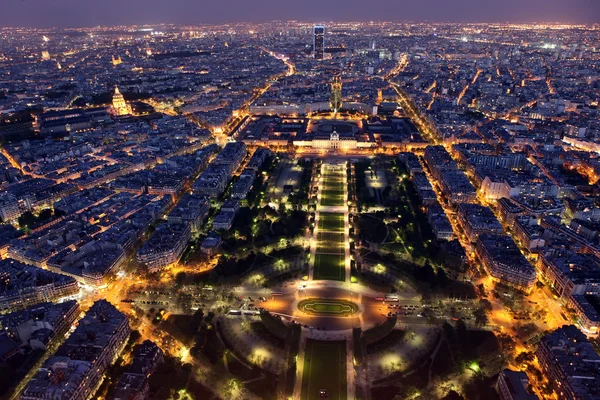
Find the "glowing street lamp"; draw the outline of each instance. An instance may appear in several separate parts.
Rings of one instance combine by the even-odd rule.
[[[480,372],[480,367],[477,362],[472,362],[469,366],[468,368],[474,372],[476,373]]]

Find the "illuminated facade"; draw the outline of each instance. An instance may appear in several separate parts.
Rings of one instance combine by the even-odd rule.
[[[320,149],[329,149],[333,150],[342,149],[355,149],[357,146],[357,140],[353,137],[344,137],[340,138],[340,135],[335,131],[331,133],[330,138],[316,138],[312,140],[312,147]]]
[[[325,30],[324,26],[320,25],[316,25],[313,30],[314,36],[313,40],[313,44],[314,58],[321,60],[324,58],[324,40]]]
[[[305,138],[302,140],[294,140],[293,144],[298,147],[332,151],[343,150],[349,150],[370,148],[375,146],[375,143],[368,141],[360,141],[355,135],[349,136],[347,135],[341,136],[338,132],[334,131],[329,136],[321,135],[316,135],[310,138]]]
[[[117,115],[127,115],[132,114],[132,110],[130,105],[126,103],[126,102],[123,96],[119,91],[118,87],[115,87],[115,91],[113,96],[112,109],[113,113]]]

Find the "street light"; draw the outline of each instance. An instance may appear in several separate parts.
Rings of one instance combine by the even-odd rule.
[[[480,367],[477,362],[473,362],[469,365],[469,369],[476,373],[480,372]]]

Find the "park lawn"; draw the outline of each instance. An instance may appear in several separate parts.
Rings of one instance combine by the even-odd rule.
[[[334,186],[339,187],[343,186],[344,181],[343,177],[339,176],[326,176],[323,181],[323,186]]]
[[[335,232],[319,232],[317,236],[317,253],[331,253],[344,254],[344,234]]]
[[[344,188],[340,185],[324,185],[322,189],[324,189],[321,191],[333,194],[337,194],[339,195],[344,194]]]
[[[326,175],[323,180],[322,183],[325,188],[325,186],[338,187],[343,187],[344,183],[344,180],[342,176],[336,176]]]
[[[320,231],[343,232],[344,230],[344,215],[340,213],[319,213],[319,222],[318,227]]]
[[[320,204],[323,206],[344,206],[345,204],[345,200],[343,192],[340,193],[334,192],[323,191]]]
[[[314,275],[314,280],[334,280],[345,281],[345,256],[342,254],[315,254]]]
[[[339,187],[340,186],[332,186],[330,187],[324,186],[322,190],[322,195],[324,195],[343,196],[345,192],[344,193],[344,189]]]
[[[316,400],[320,399],[320,390],[327,390],[327,399],[347,399],[346,360],[346,345],[345,341],[320,341],[308,339],[306,345],[302,385],[301,400]]]
[[[310,299],[306,300],[301,300],[297,307],[302,311],[319,315],[332,315],[345,316],[358,312],[358,306],[354,303],[345,300],[323,299]]]
[[[345,204],[343,196],[338,198],[332,198],[322,199],[320,204],[322,205],[320,206],[329,206],[331,207],[344,206]]]
[[[344,312],[344,307],[340,304],[317,304],[313,307],[315,311],[318,311],[328,313],[339,313],[337,314]]]
[[[387,227],[385,223],[380,219],[371,215],[361,214],[359,217],[358,225],[360,234],[363,239],[375,243],[380,243],[386,238],[387,232]]]
[[[322,198],[327,197],[344,197],[344,193],[345,194],[343,190],[335,189],[323,189],[321,193],[322,197]]]

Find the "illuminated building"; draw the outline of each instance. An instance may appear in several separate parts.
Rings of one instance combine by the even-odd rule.
[[[573,325],[566,325],[546,335],[540,341],[536,353],[542,373],[547,377],[550,382],[554,382],[555,389],[559,399],[569,400],[598,398],[600,394],[600,387],[597,383],[600,379],[600,368],[598,368],[600,357],[582,332]]]
[[[21,398],[28,400],[38,400],[54,398],[61,398],[73,400],[82,400],[99,397],[94,395],[107,370],[124,348],[131,331],[128,317],[106,300],[100,300],[95,302],[78,325],[74,332],[61,345],[39,368],[28,383],[22,393]]]
[[[168,223],[170,224],[160,224],[150,237],[140,249],[136,252],[136,260],[140,263],[144,264],[148,267],[148,271],[151,273],[161,270],[170,265],[176,264],[179,260],[184,252],[191,237],[191,228],[189,224]]]
[[[376,146],[376,143],[364,132],[360,121],[346,121],[331,119],[333,120],[323,120],[311,121],[308,126],[306,133],[296,135],[293,141],[293,145],[299,147],[333,151],[340,150],[364,149]]]
[[[476,253],[482,264],[493,278],[507,285],[516,287],[521,290],[528,291],[532,288],[536,281],[536,269],[527,261],[511,238],[505,235],[489,235],[485,234],[479,236],[476,246]]]
[[[324,26],[320,25],[316,25],[313,30],[314,36],[313,40],[313,44],[314,58],[321,60],[324,58],[324,38],[325,30]]]
[[[0,195],[0,217],[4,222],[8,222],[17,221],[18,217],[22,214],[18,204],[17,200],[15,196],[9,193],[4,193]]]
[[[5,311],[12,311],[37,304],[43,302],[55,301],[67,297],[76,295],[79,291],[79,287],[76,280],[70,277],[25,264],[13,259],[5,259],[0,261],[0,275],[7,286],[9,282],[10,284],[0,295],[0,310]]]
[[[122,62],[122,60],[120,56],[117,56],[115,59],[115,56],[112,56],[112,64],[115,66],[120,65]]]
[[[332,111],[336,114],[338,113],[342,106],[342,82],[340,76],[336,75],[333,79],[331,84],[330,105]]]
[[[499,396],[501,400],[537,400],[538,396],[529,392],[529,380],[527,374],[522,371],[514,371],[506,369],[499,374],[496,386]]]
[[[112,109],[114,114],[119,115],[127,115],[132,113],[131,106],[127,104],[123,96],[115,85],[115,91],[113,96]]]

